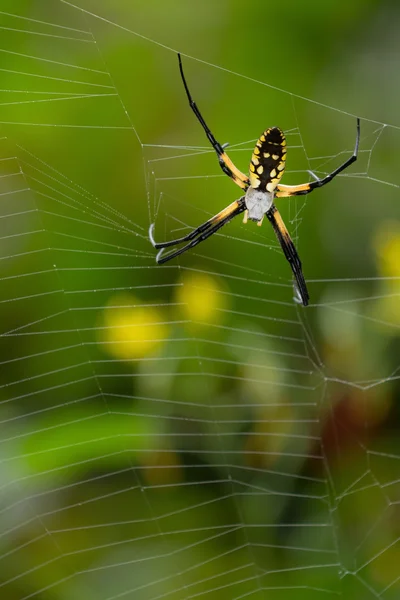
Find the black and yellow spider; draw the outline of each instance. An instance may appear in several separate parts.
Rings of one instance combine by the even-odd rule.
[[[164,263],[192,248],[209,237],[236,216],[244,212],[244,224],[249,219],[261,225],[265,214],[271,223],[286,258],[290,264],[295,278],[299,295],[304,306],[308,305],[309,295],[302,271],[301,261],[287,229],[274,203],[274,199],[306,194],[328,183],[357,159],[360,135],[360,122],[357,118],[357,130],[354,154],[334,171],[323,178],[311,182],[293,186],[282,185],[280,181],[285,170],[286,150],[286,141],[283,132],[277,127],[268,128],[258,139],[251,158],[249,177],[237,169],[224,150],[224,146],[216,140],[205,122],[189,91],[185,78],[180,54],[178,54],[180,72],[187,96],[191,107],[206,133],[207,137],[217,154],[221,168],[246,194],[185,236],[171,241],[156,243],[153,236],[154,223],[150,227],[149,234],[150,240],[154,247],[160,250],[156,258],[158,264]],[[172,246],[179,245],[186,242],[184,246],[164,256],[164,249]]]

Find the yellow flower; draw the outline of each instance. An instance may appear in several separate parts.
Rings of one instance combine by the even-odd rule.
[[[119,359],[133,359],[153,354],[160,348],[167,336],[168,328],[165,315],[159,307],[143,304],[132,295],[124,294],[115,295],[105,308],[103,315],[103,325],[100,329],[100,340],[105,351]]]
[[[395,279],[383,280],[381,283],[381,291],[382,297],[379,302],[376,318],[390,326],[387,331],[397,335],[397,329],[391,329],[391,325],[396,324],[400,324],[400,231],[400,221],[386,221],[380,227],[375,235],[375,249],[378,261],[378,266],[381,276]]]
[[[221,320],[223,316],[223,311],[227,306],[227,296],[217,279],[205,273],[187,272],[181,280],[181,285],[177,288],[176,297],[176,302],[181,305],[180,309],[184,312],[186,316],[190,321],[199,322],[217,322]]]
[[[386,221],[379,228],[375,235],[375,249],[378,260],[379,270],[382,276],[389,277],[400,277],[400,222],[396,221]]]

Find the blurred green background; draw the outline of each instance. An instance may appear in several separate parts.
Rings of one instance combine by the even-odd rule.
[[[0,598],[182,600],[189,598],[308,600],[331,597],[393,600],[400,595],[399,379],[400,273],[399,147],[399,5],[389,0],[254,2],[223,0],[218,2],[81,0],[75,2],[2,0],[0,14],[0,150],[1,241],[0,524]],[[294,302],[290,270],[269,226],[244,225],[239,218],[196,249],[161,267],[146,234],[154,221],[156,240],[174,239],[236,200],[239,190],[221,173],[215,155],[188,105],[178,70],[176,51],[182,52],[188,85],[209,126],[240,169],[246,172],[254,143],[263,130],[276,124],[288,134],[286,185],[308,181],[310,169],[323,177],[352,154],[355,138],[355,115],[361,118],[360,160],[332,183],[309,196],[279,201],[278,207],[298,247],[312,300],[306,310]]]

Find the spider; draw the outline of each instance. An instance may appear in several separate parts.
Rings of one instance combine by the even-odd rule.
[[[153,246],[160,250],[156,257],[156,263],[162,264],[174,258],[205,240],[238,215],[244,212],[244,224],[249,219],[261,225],[265,215],[271,223],[285,256],[289,263],[295,277],[298,299],[306,307],[309,302],[309,296],[302,270],[302,264],[283,220],[274,203],[275,198],[284,198],[306,194],[329,183],[333,178],[357,160],[360,135],[360,121],[358,117],[354,154],[334,171],[320,179],[310,172],[314,178],[312,182],[289,186],[280,184],[285,168],[286,152],[287,153],[285,136],[280,128],[274,127],[265,130],[256,143],[251,159],[249,177],[239,171],[225,152],[227,144],[221,145],[216,139],[207,125],[191,95],[185,78],[180,54],[178,52],[179,70],[190,106],[203,128],[209,141],[217,154],[220,166],[225,174],[229,176],[243,191],[244,195],[188,234],[175,240],[164,242],[155,242],[153,235],[154,223],[150,226],[149,237]],[[186,243],[185,245],[164,255],[164,249]]]

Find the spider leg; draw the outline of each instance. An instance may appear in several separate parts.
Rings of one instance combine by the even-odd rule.
[[[352,156],[334,171],[322,179],[315,178],[317,179],[313,182],[292,186],[288,186],[279,184],[277,187],[276,197],[288,197],[296,195],[304,195],[309,193],[315,189],[323,186],[330,182],[333,178],[344,170],[357,160],[359,147],[360,135],[360,119],[357,117],[357,130],[355,148]]]
[[[302,264],[292,240],[279,212],[274,204],[266,214],[267,217],[271,223],[286,258],[291,266],[296,282],[296,286],[302,302],[304,306],[307,306],[309,302],[309,296],[305,280],[302,271]]]
[[[171,241],[155,243],[153,234],[154,224],[151,224],[149,230],[149,239],[155,249],[160,249],[181,244],[182,242],[190,241],[216,224],[227,217],[231,218],[244,211],[245,207],[244,196],[238,200],[235,201],[201,225],[185,236]]]
[[[234,202],[207,221],[195,229],[187,235],[174,240],[160,243],[155,242],[153,234],[154,224],[151,224],[149,231],[149,237],[152,244],[156,249],[161,249],[155,260],[160,264],[176,256],[189,249],[206,239],[231,219],[245,210],[245,205],[244,196]],[[185,242],[190,242],[182,248],[166,256],[161,261],[160,259],[164,249],[168,247],[178,245]]]
[[[203,128],[209,141],[216,152],[219,160],[219,163],[224,173],[228,175],[241,189],[245,190],[250,186],[249,178],[244,174],[238,170],[224,150],[227,144],[221,145],[216,139],[207,125],[191,95],[185,79],[180,52],[178,53],[179,69],[189,103],[193,111]]]
[[[178,239],[171,242],[161,243],[155,243],[152,233],[153,225],[150,228],[149,235],[151,241],[156,248],[161,248],[156,257],[156,263],[162,264],[192,248],[212,235],[236,216],[245,210],[244,198],[239,199],[241,200],[236,201],[202,225],[193,231],[187,236]],[[163,256],[165,248],[174,245],[184,242],[185,240],[190,242],[181,248]]]

